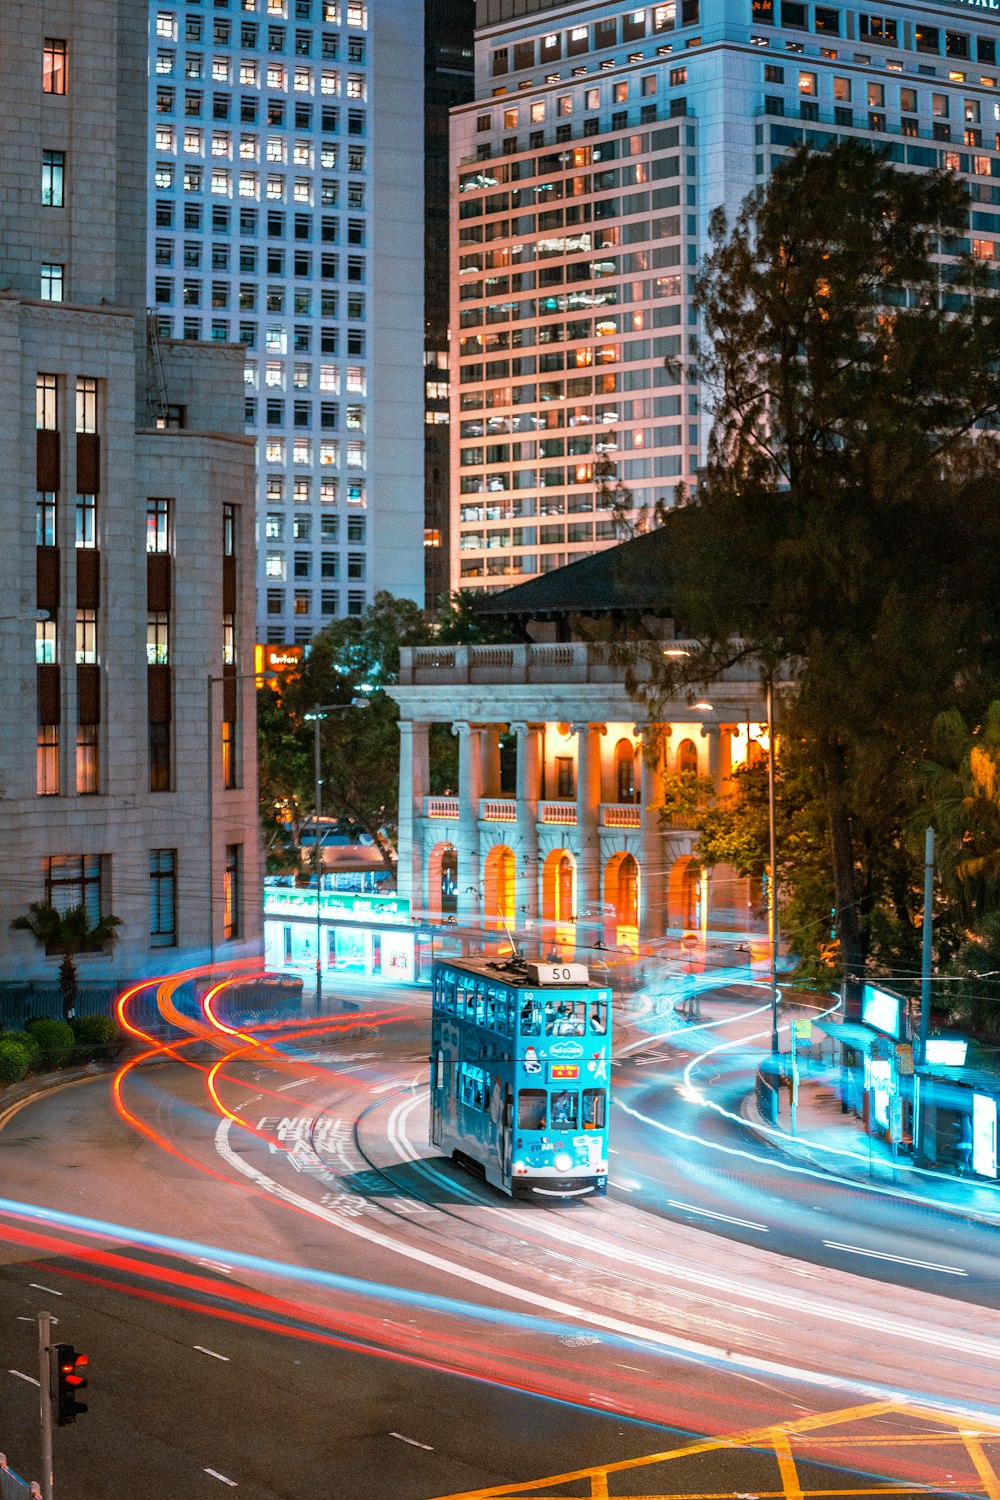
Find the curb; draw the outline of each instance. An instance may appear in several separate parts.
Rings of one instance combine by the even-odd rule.
[[[873,1190],[925,1208],[930,1207],[948,1215],[994,1228],[1000,1223],[1000,1202],[996,1213],[990,1213],[928,1196],[921,1195],[897,1184],[873,1178],[849,1166],[837,1167],[821,1152],[814,1154],[806,1144],[797,1145],[797,1149],[790,1147],[788,1134],[776,1135],[762,1118],[757,1108],[755,1092],[750,1092],[744,1098],[740,1107],[741,1118],[754,1135],[789,1159],[795,1160],[835,1180],[856,1182]],[[891,1164],[885,1164],[886,1170],[892,1170]]]

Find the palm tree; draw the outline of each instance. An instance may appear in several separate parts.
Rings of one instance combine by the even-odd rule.
[[[75,958],[81,953],[111,949],[117,939],[117,928],[122,925],[122,919],[108,913],[93,924],[84,906],[78,905],[61,912],[47,902],[33,902],[26,913],[14,919],[11,924],[13,930],[29,932],[48,954],[62,954],[59,976],[64,1018],[74,1016],[79,985]]]

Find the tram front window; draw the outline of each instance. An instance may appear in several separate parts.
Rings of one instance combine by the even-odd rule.
[[[607,1006],[605,1001],[596,1001],[591,1005],[590,1018],[590,1029],[592,1034],[605,1035],[607,1031]]]
[[[577,1121],[578,1096],[570,1091],[560,1091],[553,1094],[552,1105],[552,1126],[576,1129]]]
[[[520,1031],[523,1036],[539,1036],[541,1031],[541,1015],[538,1003],[526,998],[521,1004],[520,1017]]]
[[[604,1128],[606,1109],[606,1094],[604,1090],[587,1089],[582,1092],[582,1121],[584,1130],[599,1130]]]
[[[546,1092],[542,1090],[521,1090],[518,1097],[518,1125],[521,1130],[544,1130],[546,1126]]]

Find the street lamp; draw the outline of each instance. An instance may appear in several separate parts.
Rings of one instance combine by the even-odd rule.
[[[769,876],[770,958],[770,995],[772,1028],[771,1041],[772,1056],[779,1053],[777,981],[778,933],[778,918],[776,872],[775,766],[775,757],[773,703],[773,679],[769,672],[766,681],[766,703],[768,738],[768,809],[769,831]]]
[[[217,675],[207,675],[207,827],[208,897],[208,943],[210,968],[214,963],[214,832],[213,827],[215,754],[216,744],[213,729],[213,690],[217,684],[227,681],[241,683],[253,680],[258,686],[262,678],[255,672],[242,674],[228,673]]]
[[[351,708],[362,709],[369,707],[369,697],[355,695],[348,704],[318,705],[302,717],[314,725],[314,820],[315,824],[313,858],[313,866],[316,885],[316,977],[315,1008],[318,1015],[322,1002],[322,943],[321,875],[320,871],[322,794],[323,780],[321,769],[321,744],[320,727],[323,721],[333,713]],[[371,691],[364,684],[365,691]]]

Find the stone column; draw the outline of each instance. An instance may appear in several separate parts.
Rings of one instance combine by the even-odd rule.
[[[397,888],[400,896],[410,901],[414,910],[425,907],[425,890],[424,853],[417,830],[417,819],[424,813],[423,801],[429,790],[428,724],[402,720],[399,724],[400,737]]]
[[[482,727],[480,733],[481,759],[481,796],[491,798],[499,796],[500,790],[500,734],[499,725],[490,724]]]
[[[585,921],[597,921],[593,914],[600,901],[600,812],[602,779],[601,774],[601,736],[606,732],[603,724],[573,723],[571,729],[577,736],[576,812],[579,855],[577,871],[577,917],[585,907],[592,911]]]
[[[510,728],[517,736],[516,797],[517,816],[515,898],[517,924],[537,919],[539,912],[538,828],[538,805],[540,789],[540,752],[538,727],[524,722],[510,724]]]
[[[700,929],[703,957],[707,964],[707,951],[711,887],[711,872],[707,866],[702,865],[700,869]]]
[[[632,732],[641,739],[640,897],[639,926],[641,941],[662,939],[666,922],[663,859],[664,839],[661,819],[662,793],[657,727],[650,724],[636,724]]]
[[[451,731],[459,738],[459,762],[458,795],[459,809],[457,843],[457,915],[459,923],[481,918],[483,904],[480,885],[479,830],[479,804],[481,792],[481,757],[479,729],[467,722],[455,722]]]
[[[731,777],[732,737],[733,725],[708,724],[701,727],[701,738],[707,738],[709,755],[708,773],[712,778],[716,797],[723,797],[728,791]]]

